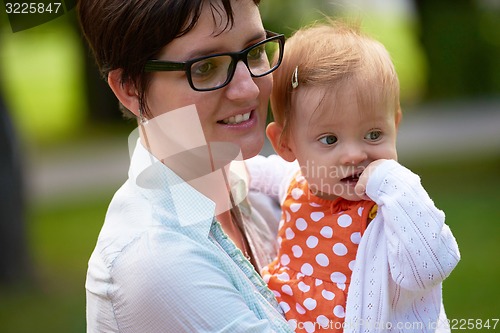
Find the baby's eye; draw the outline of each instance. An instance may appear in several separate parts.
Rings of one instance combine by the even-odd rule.
[[[327,135],[322,137],[318,140],[322,143],[326,145],[331,145],[335,144],[338,140],[336,136],[332,135]]]
[[[382,134],[383,133],[379,130],[373,130],[366,134],[365,139],[371,141],[375,141],[379,140]]]

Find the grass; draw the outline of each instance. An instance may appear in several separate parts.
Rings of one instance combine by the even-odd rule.
[[[28,285],[20,285],[8,290],[0,286],[0,331],[6,333],[85,332],[85,295],[84,284],[87,261],[95,243],[112,191],[79,201],[54,205],[29,207],[28,222],[30,247],[36,273],[35,283]],[[461,262],[444,284],[444,298],[448,317],[456,319],[490,319],[500,317],[500,292],[498,286],[500,271],[497,256],[499,252],[500,211],[498,207],[500,182],[500,158],[491,158],[467,163],[418,166],[410,167],[421,176],[424,185],[438,206],[446,212],[447,221],[458,241],[462,256]]]
[[[80,202],[62,203],[55,205],[31,207],[28,212],[28,235],[31,257],[35,267],[35,276],[32,284],[21,284],[8,289],[0,286],[0,331],[5,333],[40,332],[85,332],[85,291],[84,287],[87,261],[96,241],[110,197],[107,193]]]

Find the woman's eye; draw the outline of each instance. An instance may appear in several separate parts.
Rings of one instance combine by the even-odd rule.
[[[259,60],[261,59],[263,54],[265,54],[265,46],[263,45],[259,45],[261,46],[256,47],[251,50],[250,51],[247,56],[248,60]]]
[[[323,144],[328,145],[332,145],[336,143],[338,140],[336,136],[332,135],[329,135],[322,137],[318,140]]]
[[[365,139],[371,141],[375,141],[381,138],[382,132],[378,130],[373,130],[375,131],[370,131],[365,137]]]
[[[213,72],[217,67],[215,63],[212,61],[209,60],[205,61],[201,61],[194,64],[191,68],[191,73],[198,76],[202,76],[207,75]]]

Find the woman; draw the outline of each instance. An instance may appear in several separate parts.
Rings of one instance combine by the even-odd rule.
[[[128,180],[116,193],[111,203],[95,249],[90,259],[86,285],[88,332],[290,332],[289,328],[272,294],[256,272],[275,256],[274,235],[261,217],[245,200],[245,187],[226,171],[229,161],[236,156],[245,159],[255,156],[262,149],[268,102],[272,84],[271,72],[279,66],[280,60],[268,63],[269,50],[282,53],[283,37],[264,30],[258,8],[258,0],[175,1],[171,0],[81,0],[78,7],[81,28],[92,49],[99,67],[122,106],[139,119],[140,138],[134,145]]]

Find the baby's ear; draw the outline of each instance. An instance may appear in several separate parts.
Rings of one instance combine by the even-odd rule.
[[[397,130],[399,127],[399,125],[402,119],[402,113],[401,109],[398,109],[397,113],[396,114],[395,122],[396,128]]]
[[[282,126],[275,122],[270,122],[266,129],[266,133],[268,138],[277,154],[287,161],[292,163],[296,158],[294,153],[290,146],[290,141],[286,135],[282,136],[283,130]]]

